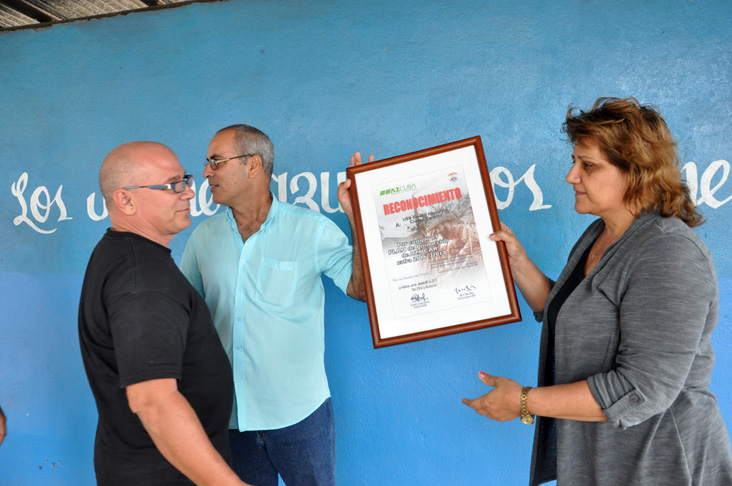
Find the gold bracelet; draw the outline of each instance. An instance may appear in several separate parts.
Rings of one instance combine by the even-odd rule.
[[[527,403],[527,399],[528,391],[533,387],[523,387],[520,398],[521,410],[521,419],[524,424],[530,425],[534,423],[534,416],[529,413]]]

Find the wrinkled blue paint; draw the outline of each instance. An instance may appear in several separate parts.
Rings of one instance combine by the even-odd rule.
[[[569,249],[591,218],[576,215],[564,179],[571,153],[558,128],[570,103],[586,107],[598,96],[629,96],[658,105],[678,138],[683,162],[696,162],[700,174],[716,160],[731,160],[732,3],[725,1],[646,1],[490,2],[469,1],[219,2],[61,25],[47,30],[0,33],[0,162],[4,168],[0,194],[0,323],[0,402],[9,417],[9,435],[0,449],[0,483],[11,485],[93,485],[92,447],[96,414],[78,353],[76,307],[86,259],[108,222],[88,219],[85,198],[96,190],[98,165],[111,147],[128,140],[149,139],[169,144],[199,181],[206,145],[216,128],[243,121],[262,128],[276,144],[276,173],[328,172],[333,181],[355,149],[384,158],[480,134],[490,168],[505,167],[517,178],[536,163],[535,176],[550,210],[528,211],[533,198],[525,186],[518,186],[512,202],[499,216],[514,228],[539,265],[552,276],[560,272]],[[532,429],[519,423],[488,423],[460,404],[460,398],[486,392],[476,375],[480,369],[534,384],[539,330],[522,300],[522,323],[373,351],[365,306],[344,297],[327,282],[327,364],[336,410],[340,485],[523,484],[527,482]],[[727,237],[732,202],[715,209],[701,204],[708,223],[699,229],[717,260],[722,298],[721,322],[715,338],[718,362],[712,382],[728,424],[732,425],[732,395],[725,385],[732,377],[732,249]],[[70,220],[59,222],[50,236],[13,222],[22,209],[9,188],[25,171],[30,176],[26,196],[39,185],[46,185],[52,198],[60,184]],[[710,183],[720,201],[732,195],[732,185],[719,171]],[[178,258],[190,233],[188,229],[171,245]],[[342,212],[330,216],[347,230]],[[506,198],[506,189],[496,188],[497,199]],[[52,208],[47,225],[60,215]]]

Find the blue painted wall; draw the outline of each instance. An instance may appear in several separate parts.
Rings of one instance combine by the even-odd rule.
[[[722,295],[721,322],[714,339],[718,360],[712,384],[729,427],[732,423],[732,294],[732,245],[729,240],[732,182],[728,180],[732,107],[732,3],[728,1],[471,1],[240,1],[232,0],[0,34],[0,403],[8,416],[8,437],[0,449],[0,485],[93,485],[92,448],[96,413],[78,353],[76,314],[82,276],[91,250],[109,223],[95,218],[102,210],[96,182],[100,162],[112,147],[129,140],[152,139],[172,146],[199,184],[207,144],[216,129],[238,121],[253,124],[272,136],[276,149],[274,190],[288,201],[307,200],[347,231],[346,217],[333,212],[337,178],[356,149],[384,158],[476,135],[482,137],[502,220],[513,227],[541,268],[554,277],[560,272],[570,247],[592,218],[574,214],[572,192],[564,181],[571,151],[559,129],[569,104],[588,107],[597,96],[632,96],[659,106],[680,143],[680,152],[708,223],[698,229],[716,258]],[[524,322],[374,351],[365,305],[346,298],[327,282],[327,364],[336,411],[339,482],[344,485],[499,485],[527,483],[532,429],[518,422],[490,423],[459,403],[487,391],[477,378],[478,369],[508,375],[528,385],[536,382],[539,329],[522,300]],[[191,228],[172,242],[173,255],[179,258]]]

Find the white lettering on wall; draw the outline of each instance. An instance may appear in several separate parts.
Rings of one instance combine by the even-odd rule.
[[[504,209],[510,205],[513,199],[515,187],[523,181],[534,197],[529,210],[532,211],[551,208],[552,206],[543,204],[543,194],[541,189],[534,178],[535,163],[517,180],[514,180],[512,173],[507,169],[503,167],[496,167],[490,173],[491,182],[492,182],[497,209]],[[495,185],[509,189],[505,200],[501,201],[495,193]],[[505,181],[502,177],[505,176]]]
[[[62,191],[63,185],[60,185],[53,199],[51,199],[48,189],[44,186],[37,187],[33,192],[30,199],[30,209],[34,220],[30,219],[27,214],[28,206],[25,200],[24,194],[28,181],[28,175],[25,171],[20,177],[17,182],[11,185],[11,193],[16,197],[21,208],[21,214],[14,219],[14,224],[18,226],[23,223],[25,223],[38,233],[49,234],[55,232],[57,228],[45,230],[37,226],[36,222],[42,224],[47,221],[51,209],[54,205],[58,206],[59,214],[58,222],[73,219],[67,216],[67,211],[62,199]]]
[[[288,171],[278,175],[272,174],[272,180],[275,185],[274,192],[279,201],[305,205],[310,209],[330,214],[343,211],[337,200],[337,185],[346,180],[346,172],[338,172],[334,183],[329,172],[321,172],[319,179],[313,172],[301,172],[288,180]],[[38,186],[27,201],[25,196],[29,178],[25,171],[11,187],[12,194],[17,200],[20,207],[20,214],[14,218],[14,224],[18,226],[25,224],[40,234],[53,234],[57,227],[43,227],[48,221],[54,207],[58,210],[58,222],[70,220],[62,196],[63,185],[59,186],[53,198],[46,186]],[[715,160],[700,175],[695,162],[688,162],[681,168],[692,197],[697,205],[705,204],[714,210],[732,201],[732,192],[729,185],[730,163],[725,160]],[[550,209],[552,205],[544,203],[543,191],[535,178],[535,164],[530,166],[520,178],[515,179],[511,171],[504,167],[495,167],[490,173],[497,208],[501,210],[511,206],[516,191],[522,183],[531,192],[532,200],[528,210],[533,211]],[[192,216],[211,216],[218,212],[221,205],[214,203],[207,179],[197,188],[194,182],[192,188],[196,195],[190,202]],[[97,193],[91,193],[86,200],[87,217],[95,222],[105,219],[109,214],[102,197],[100,211],[98,211]],[[314,200],[318,188],[321,194],[319,203]]]
[[[708,168],[704,171],[698,186],[697,184],[698,176],[697,168],[695,162],[689,162],[684,165],[681,171],[685,173],[685,178],[690,191],[691,198],[697,205],[706,204],[715,209],[732,200],[732,195],[721,201],[715,198],[715,194],[727,181],[730,170],[730,165],[728,161],[724,160],[718,160],[711,163]],[[720,179],[714,187],[710,187],[713,179],[721,167],[722,174]],[[702,196],[698,200],[697,197],[700,186]]]
[[[290,182],[290,190],[292,194],[296,194],[300,189],[298,181],[303,178],[307,181],[308,187],[305,195],[296,197],[292,204],[304,204],[314,211],[319,211],[319,208],[317,204],[313,199],[317,188],[317,180],[314,174],[310,172],[304,172],[296,175]]]
[[[108,212],[104,198],[100,198],[102,202],[102,214],[97,214],[95,209],[95,205],[96,193],[91,193],[87,198],[87,214],[90,219],[94,221],[98,221],[102,220],[108,216]]]
[[[330,184],[330,172],[321,172],[321,207],[324,212],[328,213],[343,212],[337,199],[337,188],[339,184],[345,181],[347,177],[345,172],[337,172],[336,193],[336,204],[334,208],[330,204],[330,190],[329,192]]]
[[[299,179],[304,178],[308,184],[305,195],[297,197],[292,204],[302,203],[317,211],[321,210],[327,213],[343,212],[337,200],[334,208],[330,202],[330,172],[321,172],[320,176],[321,188],[321,203],[319,208],[316,202],[312,199],[317,189],[317,182],[314,174],[307,172],[295,176],[290,182],[290,188],[292,195],[300,190]],[[272,179],[277,185],[277,189],[276,194],[279,201],[283,202],[287,202],[288,193],[287,188],[287,181],[288,173],[285,172],[279,175],[273,174]],[[337,185],[346,180],[346,172],[337,172],[336,192],[337,195]]]
[[[195,180],[191,188],[196,193],[196,197],[192,198],[190,202],[191,215],[195,217],[199,216],[202,214],[208,216],[215,214],[219,208],[219,204],[213,203],[213,197],[209,190],[209,182],[207,178],[201,185],[200,190],[197,190]]]
[[[284,172],[278,176],[273,173],[271,177],[273,181],[277,184],[277,197],[279,201],[287,201],[287,177],[288,173]]]

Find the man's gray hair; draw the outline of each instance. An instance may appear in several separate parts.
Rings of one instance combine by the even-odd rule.
[[[226,130],[232,129],[236,131],[236,142],[237,148],[240,154],[250,153],[260,155],[263,169],[268,178],[272,176],[274,160],[274,146],[271,140],[265,133],[254,127],[243,124],[236,124],[221,129],[216,133],[220,133]]]

